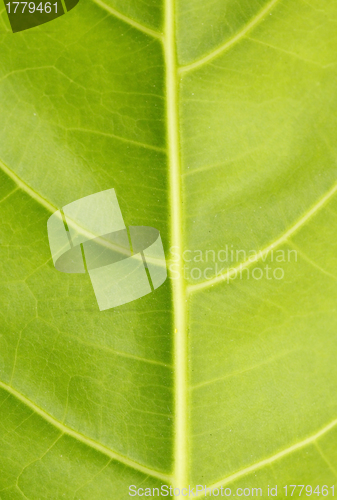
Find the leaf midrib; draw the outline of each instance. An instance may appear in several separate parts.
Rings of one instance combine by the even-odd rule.
[[[182,229],[183,225],[181,190],[181,176],[178,117],[178,87],[176,51],[175,16],[175,0],[165,0],[165,38],[163,42],[166,66],[166,107],[168,156],[170,189],[171,219],[170,223],[171,243],[181,254],[183,247]],[[175,400],[174,455],[174,480],[175,486],[181,489],[188,486],[187,445],[188,436],[187,421],[188,394],[187,373],[188,364],[187,347],[187,324],[186,285],[183,278],[182,259],[179,258],[178,280],[171,280],[173,299],[174,356],[175,376],[174,394]]]

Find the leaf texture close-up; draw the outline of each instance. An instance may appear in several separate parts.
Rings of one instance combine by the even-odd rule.
[[[337,4],[334,0],[82,0],[71,12],[39,27],[12,34],[3,2],[0,23],[0,500],[123,500],[130,497],[129,485],[149,491],[166,485],[181,489],[203,485],[211,489],[263,488],[278,485],[278,497],[285,497],[284,485],[327,485],[331,494],[337,475]],[[162,286],[138,300],[100,312],[88,275],[59,273],[54,267],[48,242],[47,221],[52,213],[75,200],[111,188],[115,189],[126,225],[151,226],[159,229],[166,253],[169,278]]]

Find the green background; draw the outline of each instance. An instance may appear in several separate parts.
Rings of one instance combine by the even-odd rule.
[[[4,6],[0,18],[0,302],[0,499],[127,499],[130,483],[145,488],[167,483],[179,486],[200,484],[242,487],[294,484],[334,485],[337,471],[337,334],[337,207],[336,120],[337,3],[333,0],[166,0],[165,4],[155,0],[82,0],[74,10],[47,24],[15,35],[10,32]],[[181,249],[219,250],[225,247],[262,250],[266,260],[258,259],[254,266],[280,267],[267,252],[272,248],[298,250],[298,260],[284,263],[284,280],[191,281],[169,280],[152,294],[118,308],[99,312],[88,275],[59,274],[53,267],[47,238],[46,221],[53,211],[77,199],[108,188],[115,188],[126,225],[150,225],[160,230],[167,255],[172,244],[181,243]]]

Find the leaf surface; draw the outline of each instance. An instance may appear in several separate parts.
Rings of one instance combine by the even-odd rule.
[[[171,0],[157,1],[82,0],[67,16],[15,36],[7,30],[4,8],[1,15],[0,110],[0,267],[1,271],[0,300],[0,499],[127,499],[131,483],[139,488],[204,484],[210,487],[263,487],[278,484],[281,499],[286,484],[335,485],[337,472],[336,327],[337,274],[336,89],[337,4],[332,0],[214,1]],[[114,187],[127,225],[152,225],[161,231],[172,278],[155,292],[117,308],[99,312],[88,275],[61,274],[53,268],[45,226],[50,213],[76,199]]]

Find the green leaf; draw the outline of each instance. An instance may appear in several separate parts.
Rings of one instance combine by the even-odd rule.
[[[1,13],[0,112],[0,216],[0,302],[0,499],[129,499],[129,485],[146,488],[197,486],[247,488],[278,487],[278,497],[285,497],[285,484],[335,485],[337,472],[336,328],[337,324],[337,199],[336,85],[337,5],[334,0],[250,0],[174,0],[138,2],[134,0],[83,0],[69,14],[39,27],[14,35],[9,31],[4,8]],[[160,229],[170,269],[170,279],[153,293],[119,307],[100,313],[88,275],[58,273],[51,260],[46,224],[51,213],[76,199],[114,187],[127,225],[148,225]]]

